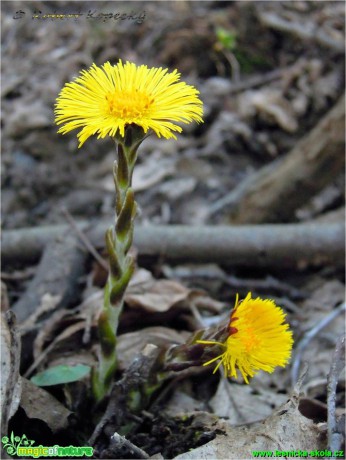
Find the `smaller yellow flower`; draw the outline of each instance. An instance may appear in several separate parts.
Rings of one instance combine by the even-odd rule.
[[[220,359],[215,367],[214,374],[222,363],[226,376],[237,378],[237,368],[240,371],[246,383],[248,383],[248,377],[252,377],[260,370],[272,373],[276,366],[286,366],[290,358],[293,342],[292,333],[289,329],[289,325],[285,322],[286,315],[280,307],[276,306],[273,300],[257,298],[253,299],[250,292],[243,301],[238,302],[238,295],[229,323],[229,335],[225,343],[210,341],[198,341],[200,344],[217,345],[223,350],[221,354],[205,363],[204,367]]]

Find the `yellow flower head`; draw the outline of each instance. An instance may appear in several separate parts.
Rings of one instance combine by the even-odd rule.
[[[220,359],[214,370],[214,374],[222,363],[226,377],[237,377],[237,368],[240,371],[246,383],[248,383],[248,377],[253,377],[260,369],[271,373],[277,365],[283,367],[288,363],[291,353],[293,342],[292,333],[289,329],[289,325],[285,322],[286,313],[271,300],[264,300],[260,298],[253,299],[250,292],[243,301],[238,303],[238,296],[231,316],[228,328],[229,335],[224,343],[209,341],[197,341],[201,343],[213,345],[217,344],[224,352],[203,365],[208,365]]]
[[[167,69],[157,68],[148,69],[146,65],[137,66],[133,63],[127,62],[123,64],[121,59],[117,65],[111,65],[108,61],[101,67],[93,64],[90,69],[82,71],[80,76],[73,81],[65,85],[58,96],[55,111],[57,125],[64,124],[58,132],[64,134],[76,128],[82,128],[78,135],[80,148],[91,135],[98,134],[98,139],[119,134],[124,138],[126,125],[133,124],[141,126],[146,134],[150,128],[158,137],[171,138],[176,138],[173,132],[181,132],[182,128],[172,122],[179,122],[188,123],[193,121],[202,122],[202,103],[198,96],[199,92],[193,87],[179,81],[180,75],[176,70],[169,74]]]

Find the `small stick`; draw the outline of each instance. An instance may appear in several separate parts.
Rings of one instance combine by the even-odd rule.
[[[62,208],[61,211],[66,219],[77,235],[98,263],[108,272],[109,270],[108,264],[105,261],[99,254],[94,247],[91,242],[81,230],[76,223],[72,216],[66,208]]]
[[[340,449],[343,437],[341,433],[338,431],[335,412],[336,410],[336,391],[339,375],[344,367],[345,357],[345,335],[338,339],[336,345],[330,370],[327,382],[327,404],[328,422],[327,420],[328,428],[328,450],[334,453]],[[335,458],[334,455],[330,458]]]
[[[341,313],[346,310],[346,304],[345,302],[341,304],[334,310],[320,321],[311,329],[306,333],[296,348],[294,360],[291,371],[291,383],[293,387],[298,378],[299,370],[303,353],[306,348],[312,339],[323,329],[327,326]]]
[[[197,307],[194,302],[191,302],[189,306],[190,309],[196,321],[197,325],[198,328],[202,328],[205,327],[204,324],[203,318],[200,313]]]
[[[34,361],[26,371],[23,375],[23,377],[28,379],[36,369],[42,362],[46,357],[54,348],[60,337],[60,334],[56,339],[45,348],[42,352]]]
[[[291,66],[281,68],[270,71],[264,74],[255,75],[242,80],[239,79],[237,82],[233,83],[233,81],[229,91],[229,95],[237,94],[246,90],[256,88],[272,82],[290,74],[300,74],[306,64],[304,60],[299,60],[298,62]]]
[[[106,450],[102,452],[102,458],[121,458],[117,455],[131,454],[132,458],[143,459],[148,459],[149,455],[143,450],[135,445],[130,441],[124,437],[115,432],[111,437],[110,445]],[[103,456],[107,453],[107,457]]]
[[[307,296],[299,290],[294,288],[288,284],[268,275],[265,279],[251,279],[239,278],[235,276],[229,275],[224,277],[224,282],[232,287],[241,288],[246,288],[250,285],[252,289],[271,290],[278,290],[283,294],[287,294],[288,296],[302,299]]]

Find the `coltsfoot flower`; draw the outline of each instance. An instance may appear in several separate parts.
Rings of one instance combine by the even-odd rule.
[[[289,325],[285,322],[286,315],[281,308],[277,306],[273,300],[257,298],[253,299],[250,292],[243,301],[239,302],[237,297],[234,309],[232,312],[228,328],[229,335],[224,343],[212,341],[198,341],[198,343],[210,345],[218,345],[224,352],[203,364],[208,365],[219,360],[214,369],[214,374],[222,363],[226,377],[237,377],[238,368],[246,383],[248,383],[248,377],[253,377],[260,369],[270,373],[278,366],[285,367],[290,359],[293,342],[292,333],[289,329]]]
[[[60,93],[55,107],[56,123],[64,125],[57,132],[65,134],[77,128],[83,128],[78,132],[79,148],[92,135],[97,134],[99,138],[119,135],[124,137],[126,125],[134,124],[143,128],[145,133],[152,129],[158,137],[171,138],[176,138],[174,132],[181,132],[182,128],[173,122],[189,123],[193,121],[202,122],[202,103],[198,96],[199,91],[192,86],[180,81],[180,74],[175,70],[169,74],[168,69],[156,68],[149,68],[144,65],[137,66],[133,63],[128,62],[124,64],[120,59],[117,65],[111,65],[108,61],[101,67],[94,64],[87,70],[83,70],[78,78],[64,86]]]

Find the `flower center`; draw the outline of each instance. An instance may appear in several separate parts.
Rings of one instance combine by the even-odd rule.
[[[260,341],[257,334],[255,332],[253,328],[249,327],[248,327],[243,330],[241,339],[245,348],[247,353],[250,353],[259,345]]]
[[[154,102],[154,98],[149,97],[147,94],[142,93],[137,90],[130,91],[115,91],[106,95],[106,109],[109,114],[117,118],[130,119],[140,118],[148,114],[150,107]]]

